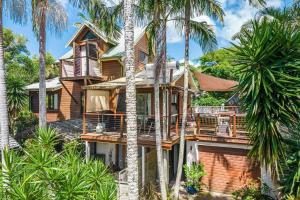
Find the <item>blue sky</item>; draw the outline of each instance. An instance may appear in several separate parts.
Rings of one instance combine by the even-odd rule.
[[[224,24],[222,25],[214,21],[207,16],[203,15],[196,17],[195,20],[201,21],[205,21],[213,26],[215,30],[218,42],[218,48],[230,46],[231,38],[234,34],[240,30],[241,25],[253,17],[258,10],[248,5],[247,1],[237,0],[219,0],[225,12]],[[47,51],[51,53],[56,58],[58,58],[68,51],[68,48],[65,48],[65,45],[77,29],[72,25],[82,19],[78,16],[79,10],[67,4],[67,0],[56,0],[61,2],[65,8],[68,14],[68,28],[64,31],[60,37],[47,33],[47,41],[46,45]],[[183,37],[178,34],[178,30],[176,30],[174,24],[170,23],[168,24],[167,45],[167,52],[169,56],[173,57],[177,60],[182,60],[184,55],[184,42]],[[4,17],[4,26],[11,29],[16,33],[24,35],[28,40],[27,46],[32,55],[38,54],[38,42],[33,34],[30,22],[22,26],[12,22],[6,14]],[[190,59],[193,61],[201,56],[202,52],[200,46],[191,40],[190,47]],[[282,7],[292,0],[268,0],[268,6]]]

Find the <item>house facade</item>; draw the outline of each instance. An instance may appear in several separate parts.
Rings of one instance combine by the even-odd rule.
[[[46,84],[47,90],[47,122],[62,120],[77,119],[82,119],[82,133],[80,137],[85,144],[87,158],[101,159],[110,169],[118,174],[119,180],[126,182],[126,147],[127,140],[126,133],[126,82],[124,64],[124,41],[122,37],[117,41],[109,39],[99,30],[89,23],[85,22],[66,45],[72,49],[59,59],[60,74],[58,78],[47,80]],[[251,163],[247,156],[251,147],[245,129],[245,115],[237,106],[201,107],[192,107],[191,98],[199,91],[199,84],[202,80],[197,83],[189,76],[188,112],[185,141],[185,163],[202,162],[205,168],[206,174],[203,180],[207,191],[222,193],[229,193],[245,185],[251,179],[257,180],[261,177],[267,177],[265,172],[261,171],[259,164]],[[136,30],[134,42],[137,98],[137,126],[139,153],[138,151],[140,180],[141,185],[157,180],[157,170],[154,113],[154,66],[148,50],[148,36],[144,30]],[[183,70],[177,62],[169,62],[166,68],[166,82],[160,77],[160,96],[161,123],[166,122],[166,129],[162,130],[163,134],[162,147],[166,153],[166,159],[165,166],[168,182],[173,181],[176,175],[179,150],[179,136],[181,128],[183,96]],[[38,83],[27,86],[30,98],[30,108],[38,116]],[[225,88],[221,79],[214,79],[209,84],[215,86],[210,88]],[[166,93],[167,99],[165,107],[166,115],[163,115],[162,91]]]

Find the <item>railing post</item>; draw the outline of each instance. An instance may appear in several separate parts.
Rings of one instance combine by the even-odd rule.
[[[236,114],[234,114],[233,117],[233,137],[236,137]]]
[[[179,124],[179,114],[176,119],[176,135],[179,136],[179,126],[178,128]]]
[[[86,134],[86,113],[83,114],[83,119],[82,124],[83,134]]]
[[[125,115],[121,114],[121,118],[120,121],[121,119],[120,126],[121,131],[120,129],[121,133],[121,137],[123,137],[123,132],[124,120],[123,122],[124,118],[124,116]]]
[[[198,113],[198,115],[196,119],[197,130],[197,134],[200,134],[200,113]]]

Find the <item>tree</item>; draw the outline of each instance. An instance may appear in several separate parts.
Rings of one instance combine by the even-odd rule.
[[[82,155],[83,148],[78,142],[74,141],[68,143],[64,143],[63,148],[59,153],[56,149],[61,145],[58,135],[54,130],[46,129],[40,129],[32,140],[27,140],[25,145],[20,154],[13,150],[9,152],[5,151],[4,154],[6,165],[2,166],[5,171],[0,177],[0,186],[3,186],[3,178],[5,178],[10,182],[5,190],[0,187],[0,194],[2,199],[22,199],[27,200],[50,199],[82,199],[90,199],[113,200],[117,200],[117,186],[113,177],[110,173],[105,165],[100,160],[91,160],[85,163],[85,159]]]
[[[300,34],[299,28],[286,21],[276,20],[270,20],[264,18],[260,20],[252,20],[248,26],[251,31],[247,29],[242,29],[240,34],[237,37],[239,44],[232,44],[236,48],[232,51],[235,55],[235,63],[240,67],[239,72],[241,74],[240,83],[238,89],[243,109],[247,112],[246,120],[252,146],[250,155],[253,159],[258,160],[262,165],[278,170],[278,161],[286,155],[283,150],[282,139],[282,134],[280,130],[281,126],[290,126],[299,121],[299,111],[300,101],[299,102],[300,69],[299,50]]]
[[[52,31],[58,34],[66,28],[67,20],[67,16],[62,5],[56,0],[32,0],[32,19],[33,29],[37,36],[39,40],[39,61],[40,65],[39,80],[40,84],[39,85],[39,127],[46,127],[46,98],[45,67],[46,45],[46,26]]]
[[[184,8],[184,17],[178,23],[184,25],[185,45],[184,68],[184,84],[183,107],[182,124],[180,136],[180,145],[178,163],[177,171],[176,180],[174,187],[174,195],[175,199],[179,199],[179,190],[182,173],[183,164],[184,150],[185,132],[187,113],[188,88],[189,70],[189,43],[190,37],[198,42],[202,46],[203,51],[207,51],[213,49],[216,45],[217,41],[212,27],[205,22],[198,22],[190,19],[196,15],[196,14],[203,13],[207,14],[222,22],[224,13],[220,5],[217,1],[201,1],[188,0],[184,1],[178,1],[178,8]]]
[[[126,79],[126,101],[127,133],[127,160],[128,180],[129,190],[128,192],[130,200],[139,199],[138,171],[138,160],[137,131],[137,127],[136,104],[136,95],[135,78],[134,55],[134,30],[133,7],[133,0],[125,0],[124,5],[125,34],[125,57]]]
[[[10,1],[8,0],[0,0],[0,123],[1,143],[1,148],[2,162],[3,166],[5,166],[4,157],[4,153],[3,152],[5,148],[9,148],[9,128],[7,102],[7,96],[5,78],[4,56],[3,41],[3,10],[8,10],[11,18],[14,22],[23,23],[26,19],[25,12],[26,6],[26,2],[23,0]]]

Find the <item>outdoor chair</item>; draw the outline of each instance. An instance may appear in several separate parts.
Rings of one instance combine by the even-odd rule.
[[[216,134],[217,133],[218,125],[218,120],[217,116],[209,115],[200,115],[200,117],[197,117],[197,121],[199,132],[210,133]]]
[[[244,115],[236,115],[236,134],[239,136],[247,136],[246,123],[246,116]],[[234,124],[233,126],[234,120],[234,116],[231,116],[230,118],[230,122],[231,130],[233,130],[234,126],[233,128]]]

